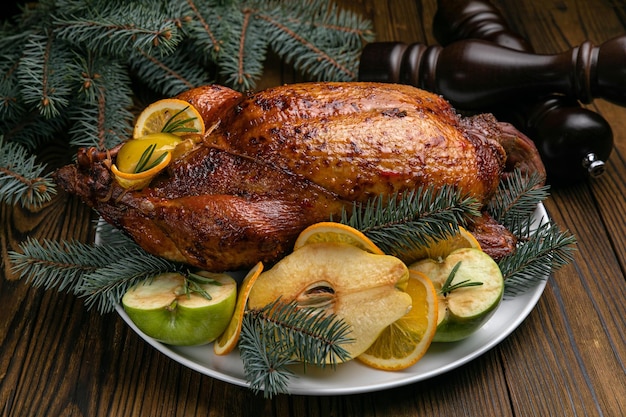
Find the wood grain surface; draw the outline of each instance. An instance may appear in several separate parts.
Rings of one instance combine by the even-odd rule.
[[[0,204],[1,229],[0,330],[0,416],[274,416],[278,417],[463,416],[599,416],[616,417],[626,415],[626,198],[626,108],[597,99],[589,107],[603,115],[613,127],[616,144],[603,177],[569,186],[553,187],[546,207],[553,220],[564,229],[569,229],[578,239],[575,261],[552,276],[536,308],[511,336],[482,356],[450,372],[425,381],[379,392],[341,396],[310,396],[282,395],[268,401],[248,390],[197,373],[164,356],[142,340],[115,314],[102,315],[86,309],[82,300],[70,294],[33,288],[16,279],[6,255],[29,236],[39,239],[92,241],[92,212],[76,199],[60,193],[43,209],[35,212]],[[528,39],[538,53],[560,53],[588,39],[596,44],[626,33],[626,0],[493,0],[514,30]],[[340,2],[372,19],[378,39],[435,44],[431,22],[437,7],[436,0],[345,0]],[[300,80],[292,70],[270,59],[261,87]],[[69,162],[68,151],[61,145],[47,149],[41,157],[53,167]]]

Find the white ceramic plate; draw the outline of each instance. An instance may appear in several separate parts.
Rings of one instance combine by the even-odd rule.
[[[320,369],[308,366],[306,373],[299,374],[290,380],[289,390],[290,394],[313,395],[343,395],[383,390],[424,380],[452,370],[478,357],[498,344],[514,331],[524,320],[534,308],[545,288],[547,277],[522,294],[504,299],[497,311],[485,325],[470,337],[459,342],[451,343],[433,343],[426,354],[417,364],[403,371],[392,372],[376,370],[355,361],[342,364],[335,369]],[[129,326],[152,346],[170,358],[198,372],[235,385],[248,386],[244,376],[243,367],[237,350],[225,356],[214,355],[212,344],[194,347],[181,347],[166,345],[147,336],[138,329],[119,305],[116,310]],[[548,217],[543,205],[539,205],[535,213],[536,222],[545,221]]]

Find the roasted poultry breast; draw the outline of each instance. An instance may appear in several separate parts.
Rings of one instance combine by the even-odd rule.
[[[339,215],[342,209],[378,196],[413,190],[422,185],[451,185],[485,203],[495,193],[503,173],[513,164],[529,163],[530,169],[543,169],[532,143],[509,125],[500,123],[489,115],[462,117],[440,96],[406,85],[367,83],[329,83],[288,84],[251,94],[242,94],[221,86],[213,85],[192,89],[178,96],[198,109],[207,128],[204,138],[189,152],[175,160],[144,189],[132,191],[119,186],[111,172],[119,147],[110,150],[80,149],[76,163],[59,169],[55,174],[56,182],[68,192],[79,196],[106,220],[126,233],[149,253],[214,271],[235,270],[249,267],[258,262],[273,263],[290,250],[299,232],[309,225]],[[529,157],[507,157],[507,150],[525,149]]]

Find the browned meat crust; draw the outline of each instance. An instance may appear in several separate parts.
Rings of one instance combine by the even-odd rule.
[[[370,83],[307,83],[279,87],[244,96],[223,87],[209,86],[191,90],[179,96],[198,107],[209,130],[202,143],[190,153],[170,166],[143,191],[128,191],[120,188],[109,171],[117,150],[106,152],[84,149],[80,151],[77,164],[62,168],[56,175],[58,183],[69,192],[79,195],[108,221],[125,231],[146,250],[157,255],[216,271],[247,268],[259,261],[271,263],[289,251],[297,234],[308,225],[340,213],[342,207],[377,196],[414,189],[422,185],[452,185],[483,202],[487,202],[496,190],[506,163],[506,154],[498,139],[504,133],[494,117],[461,118],[442,97],[408,86]]]

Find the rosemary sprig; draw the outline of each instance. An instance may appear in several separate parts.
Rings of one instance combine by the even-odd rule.
[[[163,153],[151,163],[149,162],[153,155],[157,145],[153,143],[146,148],[142,154],[135,168],[134,173],[139,173],[150,170],[161,163],[165,159],[167,155],[167,151]]]
[[[249,310],[245,313],[239,343],[240,354],[244,365],[244,371],[252,389],[256,392],[263,390],[264,396],[270,398],[279,393],[287,393],[288,381],[295,374],[287,367],[296,363],[301,364],[306,368],[307,364],[321,367],[330,366],[334,368],[337,363],[349,360],[349,355],[342,345],[353,342],[349,335],[352,328],[334,315],[315,308],[302,308],[294,301],[287,303],[278,300],[259,310]]]
[[[189,105],[176,113],[170,118],[166,122],[162,128],[160,132],[167,133],[175,133],[179,132],[190,133],[197,133],[198,131],[196,128],[184,126],[188,123],[193,121],[198,118],[194,117],[183,119],[175,120],[178,116],[184,113],[189,107]]]
[[[454,266],[450,272],[446,280],[438,292],[444,296],[446,296],[451,292],[457,289],[466,287],[479,286],[483,285],[483,282],[471,281],[469,279],[453,284],[452,284],[457,272],[461,265],[461,262],[457,262]]]
[[[196,293],[208,300],[212,300],[211,296],[201,285],[210,284],[220,286],[223,284],[216,280],[187,270],[184,274],[183,274],[185,278],[183,286],[183,290],[188,298],[192,293]]]

